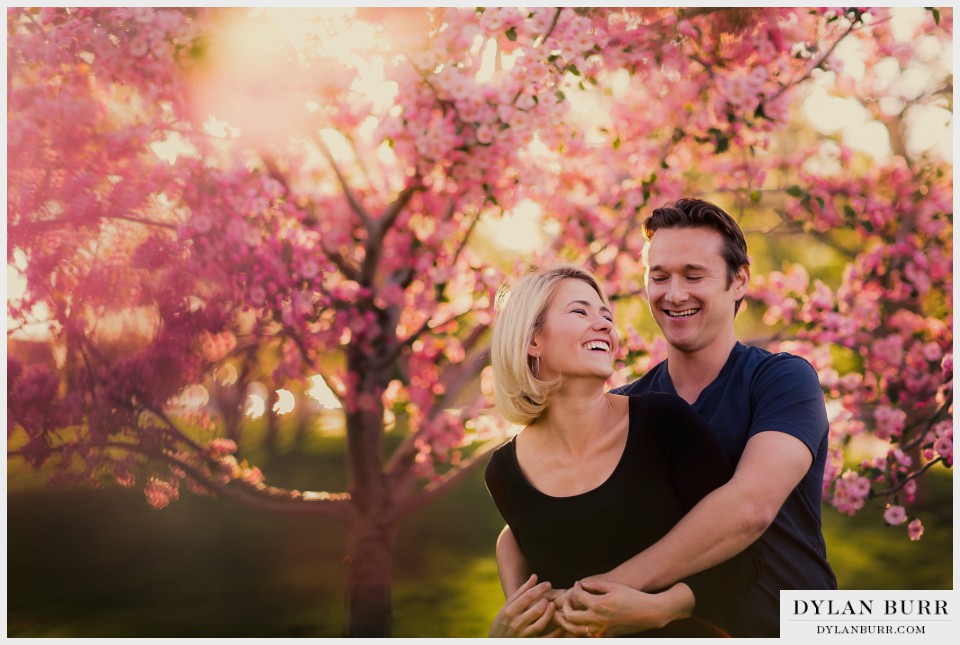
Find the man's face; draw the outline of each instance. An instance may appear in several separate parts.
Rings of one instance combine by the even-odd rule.
[[[709,348],[718,343],[726,343],[733,335],[735,303],[744,295],[749,274],[745,267],[728,286],[727,267],[722,255],[723,239],[720,233],[710,228],[673,228],[656,231],[647,250],[646,288],[651,311],[669,344],[681,352],[690,353]]]

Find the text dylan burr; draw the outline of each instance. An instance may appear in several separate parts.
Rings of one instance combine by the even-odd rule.
[[[936,600],[914,599],[911,600],[887,600],[877,601],[871,600],[845,601],[823,600],[794,600],[794,615],[837,616],[872,616],[876,615],[891,616],[948,616],[947,600]]]

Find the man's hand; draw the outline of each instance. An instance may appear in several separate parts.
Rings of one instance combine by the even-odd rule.
[[[624,585],[603,580],[579,582],[565,595],[562,610],[556,614],[556,620],[567,632],[582,636],[619,636],[661,627],[674,620],[689,616],[694,604],[692,593],[686,585],[679,584],[664,592],[655,594],[645,593]]]
[[[512,594],[507,599],[503,607],[494,619],[489,633],[489,637],[513,637],[558,636],[563,632],[557,625],[551,626],[556,610],[551,598],[551,586],[550,582],[537,583],[537,576],[534,574]]]

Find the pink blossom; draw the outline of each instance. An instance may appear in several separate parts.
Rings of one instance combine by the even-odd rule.
[[[676,28],[679,33],[687,37],[696,39],[696,38],[700,37],[689,20],[682,20],[676,24]]]
[[[246,483],[251,485],[256,486],[262,483],[264,479],[263,475],[260,469],[254,466],[243,470],[242,480]]]
[[[937,439],[934,445],[934,449],[937,453],[937,454],[945,459],[952,460],[952,438],[945,434]]]
[[[916,541],[920,540],[924,532],[924,528],[922,524],[920,519],[913,519],[908,525],[908,534],[911,541]]]
[[[145,486],[144,491],[148,505],[157,510],[164,508],[169,505],[171,501],[176,501],[179,497],[178,488],[170,483],[153,477],[149,480]]]
[[[903,506],[895,505],[887,505],[887,509],[884,513],[884,518],[887,523],[894,526],[901,524],[906,520],[906,512]]]
[[[923,355],[929,362],[939,362],[943,355],[940,347],[937,343],[931,342],[925,344],[923,347]]]
[[[874,413],[874,417],[877,423],[875,430],[875,434],[882,439],[887,439],[899,435],[905,426],[906,418],[906,413],[902,410],[889,407],[884,405],[877,408]]]
[[[236,452],[238,448],[236,442],[230,439],[222,438],[215,438],[210,442],[209,451],[212,457],[217,458]]]
[[[141,57],[149,52],[149,43],[145,37],[137,36],[130,41],[129,48],[130,54],[135,57]]]

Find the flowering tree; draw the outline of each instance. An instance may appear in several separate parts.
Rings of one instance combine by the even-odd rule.
[[[504,426],[492,413],[485,357],[495,289],[524,264],[562,257],[594,266],[620,303],[643,295],[638,224],[652,206],[689,194],[717,194],[743,216],[774,214],[768,235],[801,234],[833,249],[847,268],[832,287],[793,264],[757,278],[750,302],[760,307],[772,336],[765,342],[807,356],[819,370],[827,396],[842,406],[832,425],[834,459],[823,487],[833,505],[852,514],[871,496],[888,501],[887,522],[904,523],[919,475],[938,462],[952,465],[951,173],[946,161],[905,149],[902,127],[912,108],[950,98],[949,76],[929,94],[903,97],[869,73],[845,76],[837,53],[845,42],[859,43],[869,62],[892,60],[898,71],[929,60],[929,48],[951,40],[951,10],[923,12],[910,38],[895,38],[888,10],[734,9],[360,9],[348,14],[188,9],[9,9],[8,14],[8,262],[25,274],[26,292],[7,305],[14,327],[45,323],[53,350],[49,361],[8,361],[8,431],[12,453],[66,481],[142,486],[149,504],[160,509],[178,498],[181,487],[275,512],[325,515],[343,521],[349,530],[350,635],[377,635],[389,632],[390,551],[399,520],[468,473],[503,436]],[[344,403],[349,487],[343,492],[297,491],[273,485],[241,455],[245,401],[255,383],[284,389],[318,373]],[[796,146],[791,110],[813,83],[828,84],[833,95],[856,97],[880,116],[896,145],[885,163],[875,163],[822,134]],[[524,210],[538,212],[547,238],[542,248],[524,258],[491,252],[482,231]],[[648,342],[628,320],[622,381],[662,356],[662,342]],[[845,445],[858,433],[886,441],[887,455],[848,469],[841,461]],[[384,431],[395,426],[405,438],[385,458]],[[909,536],[918,539],[923,527],[912,518]],[[893,95],[900,111],[878,108]]]

